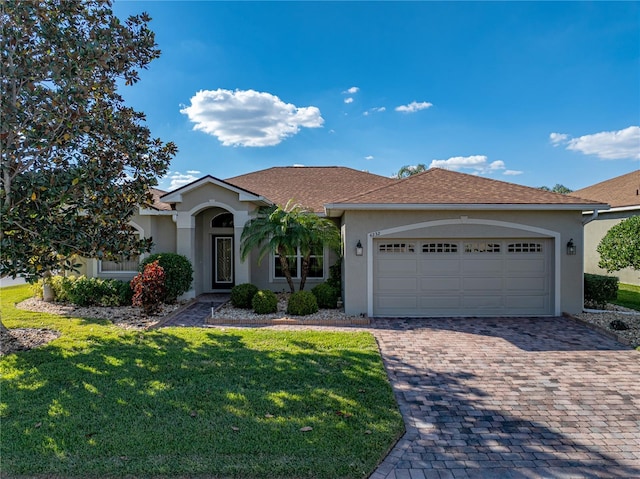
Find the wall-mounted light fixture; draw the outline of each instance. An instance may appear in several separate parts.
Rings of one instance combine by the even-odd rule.
[[[576,246],[573,241],[573,239],[570,239],[566,246],[566,254],[569,255],[576,255]]]
[[[356,256],[362,256],[363,254],[363,248],[362,244],[360,240],[359,239],[356,245],[355,252]]]

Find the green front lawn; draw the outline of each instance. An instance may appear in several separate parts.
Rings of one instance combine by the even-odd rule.
[[[640,311],[640,286],[628,284],[620,283],[619,286],[617,298],[616,300],[611,301],[611,303]]]
[[[13,305],[30,295],[28,286],[0,289],[2,319],[8,327],[52,328],[61,332],[63,336],[41,348],[0,358],[1,388],[0,408],[1,434],[1,477],[133,477],[352,478],[367,477],[404,430],[373,336],[367,333],[301,332],[240,329],[172,328],[146,332],[121,330],[106,321],[55,316],[17,310]]]

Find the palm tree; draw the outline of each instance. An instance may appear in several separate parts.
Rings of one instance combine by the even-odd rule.
[[[267,253],[272,252],[278,255],[281,268],[292,293],[295,292],[295,286],[292,279],[289,258],[296,257],[299,248],[302,257],[301,280],[300,289],[303,290],[309,270],[310,260],[314,247],[323,247],[327,245],[333,248],[339,248],[340,234],[336,225],[326,218],[321,218],[297,205],[291,206],[291,200],[284,207],[276,206],[266,207],[259,210],[258,215],[246,224],[241,235],[241,257],[244,261],[252,250],[258,249],[258,263],[262,260]]]
[[[325,245],[339,253],[341,244],[340,233],[335,223],[327,218],[320,217],[312,213],[306,213],[300,217],[303,227],[303,232],[306,237],[299,245],[302,258],[300,288],[301,292],[304,288],[311,264],[311,256],[315,249],[323,250]]]
[[[396,175],[398,179],[406,178],[413,175],[424,172],[428,169],[425,164],[418,164],[414,166],[412,165],[406,165],[400,168],[400,169]]]

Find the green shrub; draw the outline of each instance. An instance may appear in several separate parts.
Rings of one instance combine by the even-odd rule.
[[[84,276],[77,277],[72,275],[67,277],[59,275],[49,277],[46,281],[50,284],[54,294],[54,302],[66,302],[82,306],[122,306],[131,305],[133,293],[128,282],[112,279],[88,278]],[[42,299],[45,279],[41,279],[33,285],[34,295]]]
[[[57,276],[53,276],[48,280],[53,290],[55,299],[53,299],[57,302],[70,302],[69,294],[76,280],[76,276],[71,276],[67,277],[59,275],[55,275]]]
[[[231,303],[237,308],[250,309],[252,308],[252,300],[254,296],[258,291],[258,289],[255,285],[248,283],[244,283],[235,286],[232,288],[230,296]]]
[[[252,306],[255,313],[260,314],[266,314],[273,313],[277,312],[278,299],[275,293],[269,290],[261,290],[256,292],[252,299]]]
[[[72,303],[81,306],[118,306],[131,305],[133,293],[128,283],[120,280],[112,279],[88,278],[84,276],[76,278],[66,278],[60,281],[60,287],[63,295],[66,294],[66,299]],[[59,299],[57,285],[53,287],[58,301]]]
[[[165,277],[165,296],[162,300],[167,303],[174,303],[178,297],[190,289],[193,279],[193,269],[191,263],[185,256],[174,253],[158,253],[151,255],[143,260],[140,266],[141,273],[147,265],[157,261],[164,271]]]
[[[328,284],[328,282],[324,282],[314,287],[311,291],[315,297],[319,308],[326,308],[333,309],[337,308],[337,303],[340,298],[339,290]]]
[[[592,306],[601,308],[605,306],[608,301],[617,298],[618,286],[618,277],[590,274],[584,274],[584,300],[585,306]]]
[[[302,316],[312,314],[318,311],[318,304],[315,295],[308,291],[297,291],[299,292],[292,293],[289,299],[287,307],[287,313],[289,314]]]
[[[102,291],[101,284],[102,280],[80,276],[74,281],[69,289],[68,294],[69,301],[74,304],[81,306],[87,306],[96,305],[98,302],[98,298],[102,297]]]
[[[135,306],[141,306],[146,315],[152,315],[159,311],[162,300],[166,297],[165,276],[163,268],[159,265],[159,261],[157,260],[144,266],[144,270],[131,280],[131,289],[135,292],[131,303]]]

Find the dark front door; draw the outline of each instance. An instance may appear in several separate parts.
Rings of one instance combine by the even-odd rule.
[[[229,289],[233,287],[234,283],[233,265],[234,261],[233,254],[233,235],[213,236],[212,247],[213,268],[212,281],[212,289]]]

